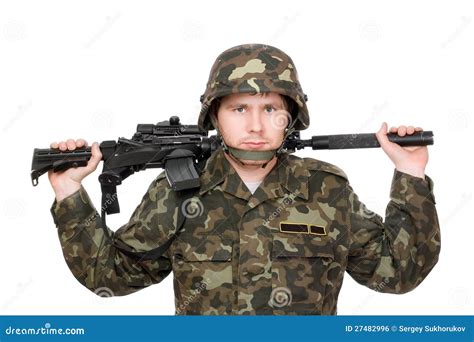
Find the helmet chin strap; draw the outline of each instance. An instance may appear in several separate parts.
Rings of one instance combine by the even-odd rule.
[[[261,168],[265,168],[268,163],[276,156],[279,156],[282,152],[285,140],[289,135],[295,131],[294,127],[293,127],[296,121],[293,121],[290,126],[286,128],[285,133],[282,144],[280,145],[278,149],[273,150],[259,151],[255,151],[238,149],[233,147],[227,146],[221,134],[219,129],[216,128],[217,133],[217,137],[221,139],[221,145],[225,153],[232,157],[235,161],[241,165],[245,165],[241,160],[249,160],[260,161],[265,160],[266,162],[262,164]],[[217,127],[217,125],[213,126]]]

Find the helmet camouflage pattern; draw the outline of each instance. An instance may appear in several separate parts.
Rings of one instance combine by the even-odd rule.
[[[202,105],[198,121],[198,127],[206,132],[215,128],[209,116],[212,102],[217,99],[224,96],[237,93],[261,93],[274,92],[289,97],[296,105],[298,112],[292,113],[294,122],[294,130],[305,130],[309,125],[309,116],[306,104],[307,98],[303,91],[299,82],[297,71],[291,58],[285,53],[279,49],[268,45],[258,44],[246,44],[233,47],[223,52],[218,56],[211,69],[205,92],[201,97]]]

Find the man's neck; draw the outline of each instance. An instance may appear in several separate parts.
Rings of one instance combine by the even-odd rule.
[[[273,168],[277,162],[277,157],[275,157],[267,163],[264,169],[259,165],[242,165],[236,161],[230,156],[224,152],[225,157],[234,168],[238,174],[241,179],[245,182],[253,182],[262,181],[266,176]]]

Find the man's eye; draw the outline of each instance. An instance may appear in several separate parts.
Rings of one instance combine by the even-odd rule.
[[[267,106],[266,108],[265,106],[265,110],[267,113],[271,113],[275,111],[275,108],[271,106]]]
[[[243,113],[245,109],[242,107],[237,107],[233,110],[239,113]]]

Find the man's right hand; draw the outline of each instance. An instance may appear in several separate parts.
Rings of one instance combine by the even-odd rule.
[[[94,142],[92,145],[92,155],[86,167],[71,168],[64,171],[58,172],[48,171],[48,177],[56,196],[58,202],[63,199],[72,194],[80,189],[82,180],[91,173],[95,171],[102,157],[98,143]],[[66,141],[62,141],[58,143],[54,142],[49,145],[53,149],[58,149],[62,151],[71,151],[77,149],[75,148],[87,147],[88,143],[83,139],[73,140],[75,139],[69,139]]]

